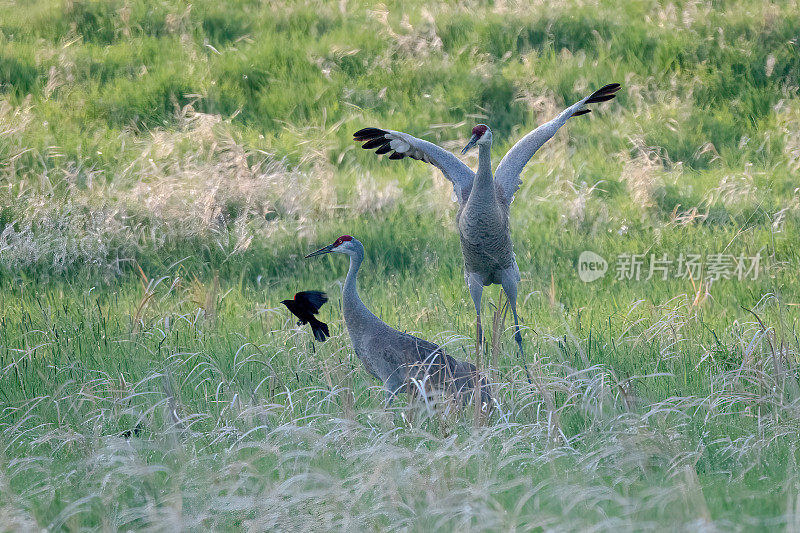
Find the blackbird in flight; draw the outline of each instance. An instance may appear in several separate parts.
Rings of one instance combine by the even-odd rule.
[[[310,323],[315,339],[321,342],[325,341],[329,334],[328,326],[324,323],[316,319],[313,315],[317,314],[320,308],[328,299],[325,293],[320,291],[303,291],[295,294],[294,299],[287,299],[280,302],[289,309],[289,311],[299,319],[298,325]]]

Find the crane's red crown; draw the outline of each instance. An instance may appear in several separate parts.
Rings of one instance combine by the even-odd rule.
[[[472,129],[472,134],[480,138],[488,129],[489,128],[485,125],[481,124],[476,126]]]
[[[343,244],[343,243],[348,241],[352,241],[352,237],[348,235],[343,235],[336,239],[334,243],[334,247]]]

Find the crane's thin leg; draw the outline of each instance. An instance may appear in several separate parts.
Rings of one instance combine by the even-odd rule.
[[[474,373],[472,377],[473,388],[474,416],[474,423],[476,427],[480,425],[482,419],[480,405],[481,407],[480,385],[481,381],[480,377],[481,367],[481,350],[483,342],[481,319],[481,303],[483,287],[481,276],[475,273],[471,273],[466,276],[469,290],[474,303],[476,314],[476,347]]]
[[[514,320],[515,330],[514,336],[518,346],[521,359],[529,384],[532,382],[530,374],[528,370],[525,358],[516,305],[517,295],[517,278],[515,274],[507,271],[502,274],[502,286],[511,307]]]
[[[476,314],[476,355],[482,344],[483,337],[482,337],[481,314],[481,303],[483,287],[483,284],[478,275],[474,274],[467,274],[467,282],[470,293],[474,303]]]

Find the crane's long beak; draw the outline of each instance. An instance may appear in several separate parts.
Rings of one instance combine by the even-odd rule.
[[[324,247],[320,249],[310,253],[304,257],[308,258],[312,257],[329,253],[331,253],[332,249],[334,248],[334,244],[330,244],[330,245]]]
[[[468,150],[474,146],[478,139],[478,136],[474,135],[472,135],[471,139],[461,152],[463,156]]]

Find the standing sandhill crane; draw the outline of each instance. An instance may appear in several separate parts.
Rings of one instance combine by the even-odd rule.
[[[520,172],[535,153],[569,118],[589,113],[584,105],[611,100],[620,87],[618,83],[605,86],[567,108],[554,119],[540,126],[516,143],[500,162],[493,178],[491,167],[492,132],[487,125],[481,124],[473,127],[471,140],[462,151],[462,155],[475,145],[479,146],[479,162],[476,174],[453,154],[436,145],[401,132],[365,127],[354,134],[354,141],[364,142],[362,149],[376,149],[377,155],[392,152],[388,159],[401,159],[405,156],[435,165],[453,185],[454,195],[459,204],[457,220],[463,255],[465,280],[474,303],[476,314],[477,346],[482,345],[481,302],[483,287],[499,283],[508,297],[515,324],[515,338],[524,361],[524,354],[516,306],[517,290],[520,274],[512,248],[509,219],[509,207],[521,183]]]
[[[364,258],[364,247],[358,240],[348,235],[342,235],[333,243],[307,255],[311,257],[331,253],[340,253],[350,256],[350,265],[342,291],[342,306],[346,325],[355,352],[369,373],[384,383],[387,396],[387,405],[391,404],[395,396],[404,386],[408,386],[411,393],[415,390],[412,379],[427,389],[433,387],[444,390],[466,402],[470,391],[475,389],[476,370],[474,365],[460,361],[446,354],[438,345],[393,329],[368,310],[358,295],[356,283],[359,268]],[[481,402],[491,407],[491,395],[488,383],[481,378]]]

